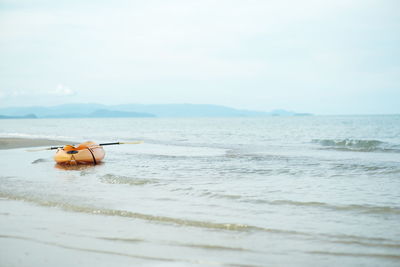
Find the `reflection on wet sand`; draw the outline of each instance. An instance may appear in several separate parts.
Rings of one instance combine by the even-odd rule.
[[[84,170],[96,167],[96,166],[100,166],[104,164],[104,163],[101,162],[97,164],[59,164],[57,163],[53,166],[57,169],[64,170]]]

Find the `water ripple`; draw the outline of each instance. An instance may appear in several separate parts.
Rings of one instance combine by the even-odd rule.
[[[312,142],[320,145],[326,149],[329,149],[343,151],[369,152],[383,152],[400,153],[400,145],[392,144],[385,142],[377,140],[369,140],[347,139],[313,139]]]
[[[244,202],[263,203],[271,205],[285,205],[307,207],[313,207],[322,208],[339,211],[353,211],[362,213],[373,214],[392,214],[396,215],[400,214],[400,207],[383,206],[363,205],[355,204],[341,205],[337,205],[321,202],[312,201],[310,202],[306,202],[287,200],[274,200],[252,199],[241,200]]]
[[[244,232],[245,231],[257,231],[280,234],[301,235],[312,235],[308,233],[295,231],[291,230],[273,229],[250,225],[237,223],[222,223],[187,219],[140,213],[130,211],[101,208],[96,207],[82,206],[37,198],[32,196],[18,195],[8,194],[0,191],[0,196],[12,200],[14,200],[30,202],[41,206],[52,207],[56,207],[68,211],[90,214],[125,217],[130,218],[139,219],[161,223],[170,223],[182,226],[187,226],[212,229],[234,231]]]
[[[104,175],[99,178],[101,182],[109,184],[123,184],[135,186],[140,185],[150,184],[154,184],[158,182],[157,180],[153,179],[143,179],[131,177],[123,176],[119,175],[107,174],[105,175]]]

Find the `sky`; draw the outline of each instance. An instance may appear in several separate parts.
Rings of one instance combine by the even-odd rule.
[[[0,107],[43,105],[47,106],[68,103],[137,104],[169,104],[173,103],[214,104],[249,110],[267,111],[281,109],[318,114],[400,114],[400,0],[228,0],[112,0],[0,0]]]

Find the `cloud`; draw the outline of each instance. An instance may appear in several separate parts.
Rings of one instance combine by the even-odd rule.
[[[76,92],[71,89],[67,86],[63,84],[58,84],[55,90],[51,91],[48,91],[49,94],[63,96],[67,96],[76,95]]]
[[[72,96],[77,94],[76,91],[72,90],[70,87],[63,84],[58,84],[55,89],[51,90],[33,90],[35,89],[27,90],[22,90],[18,89],[10,90],[4,90],[0,91],[0,98],[15,97],[30,97],[41,96],[39,97],[46,96]]]
[[[20,97],[32,95],[32,93],[28,91],[24,90],[3,90],[1,91],[0,92],[0,98],[18,97]]]

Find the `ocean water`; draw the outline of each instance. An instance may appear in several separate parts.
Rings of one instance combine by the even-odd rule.
[[[96,166],[86,166],[68,169],[57,166],[52,159],[54,151],[27,152],[23,149],[0,150],[0,266],[352,266],[400,266],[400,116],[313,116],[301,117],[166,119],[162,118],[1,120],[0,125],[0,137],[49,138],[66,140],[72,143],[90,140],[104,142],[143,140],[145,144],[107,146],[105,162]]]

